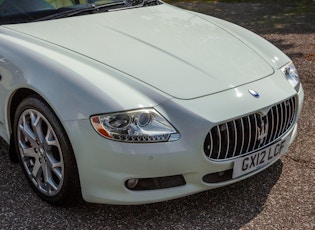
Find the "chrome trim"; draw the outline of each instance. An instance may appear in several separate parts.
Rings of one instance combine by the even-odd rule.
[[[222,152],[221,151],[222,142],[221,139],[222,141],[221,134],[219,126],[217,126],[217,130],[219,139],[219,144],[218,153]],[[218,154],[217,160],[218,159],[220,155]]]
[[[233,124],[235,136],[234,144],[233,153],[233,158],[236,151],[238,138],[237,134],[237,130],[235,121],[234,119]]]
[[[297,99],[293,98],[290,98],[271,107],[267,113],[268,114],[263,115],[258,111],[252,114],[219,124],[215,126],[209,131],[204,143],[204,152],[208,159],[213,160],[227,160],[245,155],[263,148],[267,146],[283,136],[293,125],[296,119],[297,109],[296,103]]]
[[[252,129],[250,121],[250,117],[249,116],[247,117],[249,128],[248,129],[249,133],[248,137],[249,137],[247,150],[245,151],[248,152],[249,151],[251,142],[251,129]]]
[[[228,157],[229,147],[230,140],[229,131],[228,125],[229,124],[225,123],[227,133],[226,131],[226,135],[227,143],[225,158],[227,158]]]
[[[241,144],[242,142],[241,146],[240,151],[241,153],[243,151],[244,143],[244,135],[245,137],[244,126],[242,118],[241,120],[240,118],[241,124],[242,133],[241,131],[242,135],[242,141]],[[234,152],[233,155],[235,155]]]
[[[270,136],[268,140],[269,143],[272,139],[272,135],[274,128],[275,124],[274,126],[274,114],[273,109],[269,110],[271,111],[271,116],[272,120],[271,118],[272,127],[271,125],[272,128],[270,134]]]
[[[257,144],[257,140],[258,132],[257,133],[258,128],[257,117],[256,118],[257,114],[254,114],[255,124],[255,128],[256,126],[255,131],[255,137],[254,144],[252,150],[252,151],[255,150],[256,144]]]

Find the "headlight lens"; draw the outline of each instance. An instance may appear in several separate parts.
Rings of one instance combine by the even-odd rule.
[[[295,64],[291,63],[283,68],[282,67],[282,71],[285,75],[290,84],[294,87],[297,92],[299,91],[300,85],[300,81],[299,76],[297,70],[294,65]]]
[[[95,130],[101,135],[106,138],[118,141],[125,142],[144,143],[161,142],[174,141],[179,139],[180,135],[172,125],[156,111],[153,109],[143,109],[137,110],[124,112],[107,114],[92,116],[91,118],[91,122]]]

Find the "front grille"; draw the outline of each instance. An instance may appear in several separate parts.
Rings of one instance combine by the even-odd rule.
[[[296,111],[296,103],[295,98],[291,98],[272,107],[264,117],[258,113],[253,114],[215,126],[208,133],[204,143],[204,153],[209,159],[222,160],[230,159],[232,158],[241,156],[264,147],[265,146],[274,141],[284,134],[292,125],[294,123]]]

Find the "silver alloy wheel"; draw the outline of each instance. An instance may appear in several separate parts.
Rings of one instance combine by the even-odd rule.
[[[38,190],[38,191],[47,196],[54,196],[60,192],[62,188],[64,177],[64,167],[63,154],[57,137],[51,125],[44,115],[33,109],[26,109],[20,116],[18,122],[18,129],[17,138],[22,162],[25,169],[32,182]]]

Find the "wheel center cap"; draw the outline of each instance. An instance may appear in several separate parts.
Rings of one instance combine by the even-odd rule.
[[[46,151],[42,148],[40,148],[40,153],[43,155],[45,152]]]

